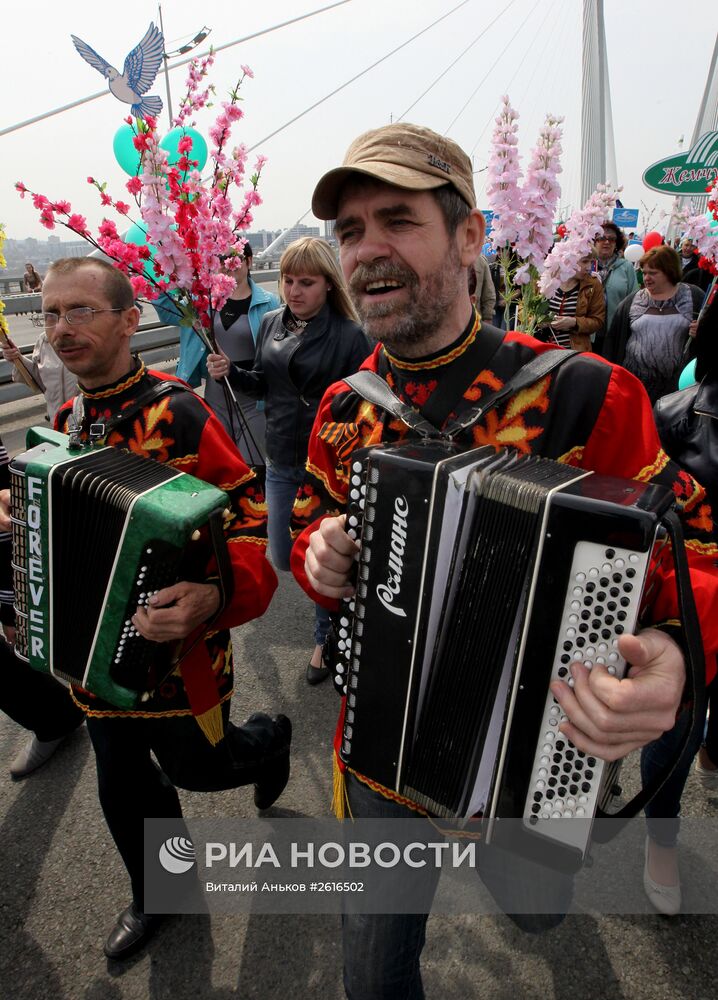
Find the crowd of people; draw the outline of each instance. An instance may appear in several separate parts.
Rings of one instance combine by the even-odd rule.
[[[236,288],[214,319],[215,352],[194,344],[191,370],[205,374],[204,401],[179,379],[151,372],[130,348],[140,318],[128,279],[111,265],[89,257],[55,262],[42,282],[43,342],[74,385],[52,410],[56,428],[66,431],[73,420],[83,441],[102,416],[108,443],[171,464],[229,492],[231,508],[224,525],[235,583],[233,596],[225,602],[210,551],[201,573],[160,590],[131,619],[139,634],[154,642],[180,644],[173,670],[137,711],[125,712],[74,685],[69,690],[22,664],[13,654],[8,535],[0,535],[0,613],[7,640],[0,648],[12,682],[0,689],[0,708],[33,734],[11,773],[21,779],[45,762],[65,735],[86,721],[96,758],[100,804],[129,878],[131,898],[106,939],[105,955],[121,961],[147,943],[161,919],[144,912],[142,826],[144,817],[182,817],[177,788],[211,791],[252,784],[257,809],[269,809],[289,781],[292,724],[284,714],[255,713],[241,728],[228,721],[234,673],[229,629],[264,614],[277,584],[275,570],[290,570],[315,606],[315,635],[306,678],[312,686],[330,675],[322,652],[338,601],[350,594],[357,546],[345,529],[353,453],[362,446],[406,440],[410,425],[366,399],[343,379],[361,368],[379,375],[408,412],[430,413],[437,428],[457,420],[540,357],[569,346],[577,354],[545,375],[519,417],[508,400],[486,421],[467,425],[456,440],[466,448],[509,441],[523,451],[596,472],[670,486],[684,525],[709,679],[715,671],[718,634],[715,525],[718,383],[714,300],[683,280],[696,255],[661,245],[640,257],[641,288],[635,267],[622,256],[626,236],[609,220],[575,274],[550,299],[551,321],[536,338],[490,325],[500,294],[483,259],[484,220],[476,205],[471,161],[454,142],[420,126],[400,122],[363,134],[351,145],[342,164],[318,180],[312,208],[319,219],[334,220],[340,260],[328,244],[312,237],[292,244],[280,259],[279,300],[251,279],[251,251],[222,261]],[[620,637],[619,650],[631,667],[625,680],[574,662],[571,677],[551,687],[564,715],[560,730],[584,752],[612,762],[641,747],[646,780],[679,739],[683,725],[684,645],[671,568],[659,563],[641,632]],[[420,966],[427,914],[346,915],[343,919],[344,982],[348,998],[423,997]],[[675,831],[662,839],[650,825],[653,817],[677,818],[691,759],[686,753],[670,785],[649,809],[644,885],[656,910],[674,914],[681,907]],[[338,763],[342,804],[353,817],[411,817],[422,811],[415,802]],[[483,851],[481,878],[509,915],[542,884],[535,863]],[[718,787],[718,718],[711,718],[705,747],[691,746],[702,783]],[[546,927],[571,905],[571,880],[561,879]],[[676,394],[681,367],[695,354],[698,385]],[[1,492],[0,530],[8,530],[7,492]],[[153,405],[158,391],[166,404],[159,422]],[[47,704],[60,705],[48,726]],[[6,457],[0,448],[0,476],[6,476]],[[38,371],[49,394],[47,368]]]

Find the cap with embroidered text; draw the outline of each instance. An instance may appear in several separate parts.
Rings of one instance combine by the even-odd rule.
[[[424,127],[405,123],[395,123],[362,134],[349,147],[341,167],[331,170],[321,178],[315,189],[312,201],[312,211],[316,218],[328,220],[337,218],[338,202],[342,187],[352,174],[364,174],[400,188],[417,191],[434,189],[447,184],[452,185],[470,208],[476,207],[471,160],[455,142]]]

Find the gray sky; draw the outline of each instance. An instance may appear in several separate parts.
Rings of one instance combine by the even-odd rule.
[[[581,1],[572,0],[470,0],[457,12],[259,148],[268,158],[260,189],[264,203],[255,213],[254,229],[288,227],[308,210],[314,183],[324,171],[339,164],[350,141],[361,132],[402,117],[447,133],[473,155],[477,172],[486,164],[493,121],[501,95],[507,92],[520,115],[520,148],[524,167],[546,111],[566,116],[561,205],[575,207],[579,197],[581,50]],[[710,61],[718,23],[716,8],[690,9],[684,22],[675,0],[606,0],[605,12],[617,161],[624,206],[660,211],[670,208],[670,199],[644,188],[640,178],[646,166],[676,151],[682,134],[689,145]],[[243,62],[252,68],[256,78],[244,82],[244,119],[235,126],[234,138],[250,147],[458,4],[456,0],[352,0],[343,6],[217,54],[212,77],[220,97],[230,89]],[[106,81],[76,54],[69,35],[77,34],[118,69],[153,20],[157,22],[157,5],[137,0],[112,5],[86,0],[36,0],[31,5],[10,4],[4,12],[3,89],[5,104],[0,127],[8,126],[103,89]],[[102,217],[96,192],[85,183],[88,174],[107,181],[114,197],[126,200],[125,177],[113,158],[112,137],[130,108],[110,95],[0,138],[3,168],[0,180],[0,216],[10,237],[47,236],[29,200],[21,201],[13,188],[16,179],[53,199],[66,198],[95,225]],[[167,50],[178,46],[206,23],[213,29],[210,41],[219,45],[328,4],[329,0],[276,0],[271,4],[208,0],[165,0],[163,11]],[[504,9],[504,13],[424,97],[422,93]],[[185,66],[169,74],[175,106],[184,90]],[[210,111],[198,117],[198,128],[205,131],[215,115]],[[482,207],[485,173],[476,173],[477,190]],[[164,77],[160,76],[151,91],[165,99]]]

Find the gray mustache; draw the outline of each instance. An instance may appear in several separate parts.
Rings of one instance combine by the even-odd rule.
[[[403,268],[391,263],[386,263],[371,266],[359,265],[349,279],[349,287],[352,292],[360,292],[367,283],[375,281],[388,279],[398,281],[408,286],[416,284],[416,276],[412,269]]]

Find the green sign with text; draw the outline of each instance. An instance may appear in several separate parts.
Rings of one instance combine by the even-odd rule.
[[[643,178],[644,185],[663,194],[676,195],[705,195],[718,176],[718,130],[703,134],[688,152],[675,154],[653,164],[644,171]]]

